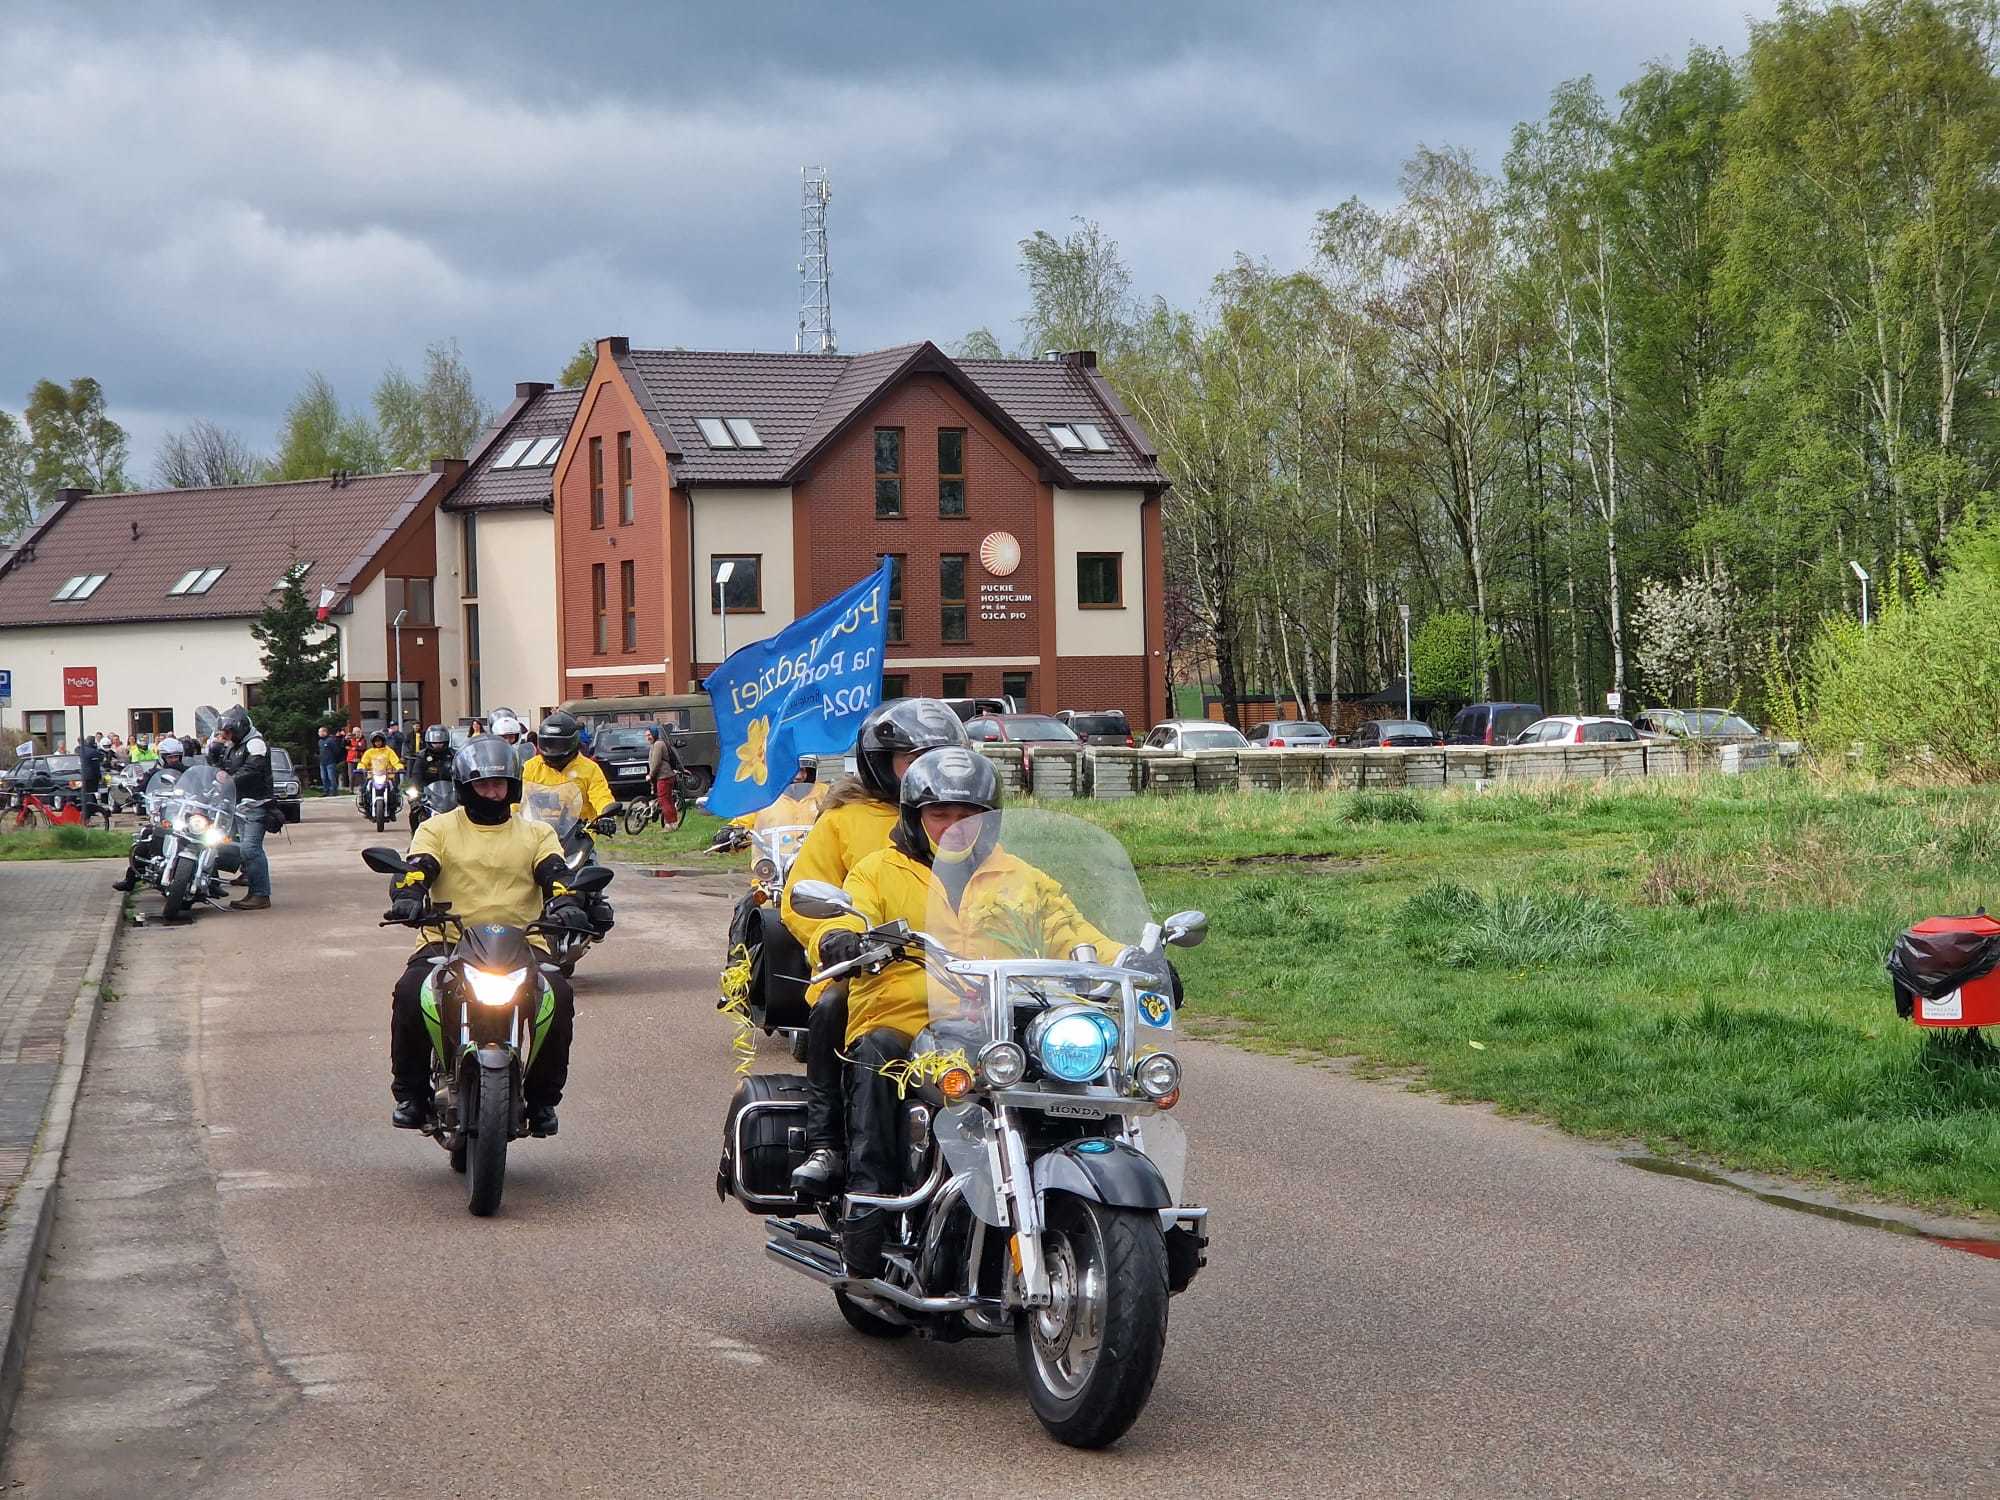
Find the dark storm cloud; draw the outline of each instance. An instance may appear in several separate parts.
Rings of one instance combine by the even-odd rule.
[[[1288,266],[1303,261],[1313,213],[1354,193],[1384,202],[1415,143],[1464,142],[1494,167],[1515,121],[1539,113],[1557,81],[1587,72],[1611,95],[1649,59],[1680,56],[1691,41],[1741,48],[1740,5],[1720,0],[1218,6],[1171,4],[549,6],[508,0],[460,9],[350,0],[350,4],[17,9],[0,40],[0,406],[16,407],[35,377],[97,374],[135,435],[142,470],[160,431],[207,414],[265,443],[306,370],[320,368],[357,404],[389,360],[414,365],[429,340],[457,336],[491,400],[518,379],[550,377],[582,336],[618,331],[661,344],[788,348],[795,317],[798,167],[812,161],[831,168],[835,319],[845,348],[921,337],[951,340],[984,323],[1010,343],[1021,301],[1014,242],[1086,214],[1122,242],[1140,290],[1192,302],[1238,250]]]

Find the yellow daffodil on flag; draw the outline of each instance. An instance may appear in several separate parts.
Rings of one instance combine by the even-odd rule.
[[[735,774],[735,781],[753,781],[760,787],[766,784],[769,773],[766,753],[771,723],[767,715],[750,721],[747,725],[745,742],[736,749],[738,764]]]

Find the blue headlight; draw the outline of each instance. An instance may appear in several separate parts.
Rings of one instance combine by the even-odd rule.
[[[1093,1011],[1073,1010],[1048,1017],[1038,1028],[1034,1039],[1040,1065],[1052,1078],[1071,1083],[1089,1082],[1103,1072],[1117,1044],[1119,1027],[1110,1017]]]

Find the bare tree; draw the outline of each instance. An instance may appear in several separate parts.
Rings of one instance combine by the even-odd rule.
[[[204,418],[197,418],[184,429],[166,435],[153,465],[153,479],[159,487],[178,489],[213,488],[254,482],[264,474],[268,466],[236,433]]]

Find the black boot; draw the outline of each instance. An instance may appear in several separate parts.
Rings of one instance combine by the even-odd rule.
[[[421,1130],[429,1124],[431,1116],[428,1099],[409,1098],[397,1101],[392,1114],[392,1125],[398,1129]]]
[[[114,882],[112,888],[117,891],[124,892],[130,892],[136,888],[136,877],[129,868],[125,875],[120,879]]]
[[[843,1260],[850,1275],[858,1278],[871,1279],[880,1277],[885,1269],[884,1250],[889,1218],[887,1210],[871,1209],[851,1214],[843,1220],[840,1239]]]
[[[555,1106],[550,1103],[537,1106],[531,1106],[528,1110],[527,1121],[530,1133],[533,1137],[552,1137],[558,1133],[559,1125]]]
[[[826,1147],[819,1147],[811,1152],[807,1158],[791,1175],[791,1185],[795,1194],[810,1199],[819,1199],[835,1196],[845,1182],[846,1172],[844,1155]]]

